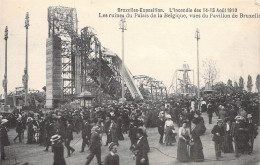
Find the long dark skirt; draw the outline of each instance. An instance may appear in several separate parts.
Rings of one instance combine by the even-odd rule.
[[[233,153],[234,151],[232,142],[232,138],[229,134],[225,134],[227,135],[224,135],[224,139],[223,150],[224,153]]]
[[[177,160],[182,162],[186,162],[189,161],[188,147],[186,141],[180,138],[179,138],[177,150]]]
[[[190,150],[190,159],[193,161],[197,161],[195,162],[202,161],[204,160],[203,148],[202,145],[200,138],[201,137],[196,137],[198,138],[194,138],[193,141],[193,145],[191,145]]]
[[[168,128],[166,128],[165,141],[166,144],[171,144],[176,142],[175,135],[172,131],[174,129]]]

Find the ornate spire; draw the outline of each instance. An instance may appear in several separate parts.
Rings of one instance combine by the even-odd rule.
[[[30,13],[26,12],[25,22],[25,26],[27,30],[29,26],[29,14]]]
[[[7,40],[8,38],[8,26],[6,26],[5,31],[5,35],[4,39]]]

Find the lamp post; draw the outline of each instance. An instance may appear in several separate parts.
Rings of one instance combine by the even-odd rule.
[[[26,58],[25,65],[24,74],[22,79],[25,91],[25,106],[27,106],[27,102],[28,90],[28,35],[29,19],[29,14],[27,11],[25,19],[26,36]]]
[[[123,74],[125,67],[124,62],[124,32],[126,29],[126,22],[124,17],[121,17],[121,19],[119,23],[119,29],[123,30],[122,31],[122,74]],[[121,83],[122,87],[122,101],[126,100],[125,99],[125,95],[124,82],[123,75],[122,76],[121,74],[122,80],[122,85]]]
[[[198,95],[198,110],[200,110],[200,91],[199,76],[199,47],[198,43],[199,45],[200,34],[199,29],[197,29],[195,35],[195,37],[197,41],[197,81],[198,93],[197,97]]]
[[[5,38],[4,36],[5,42],[5,71],[3,83],[2,85],[3,85],[5,96],[5,102],[4,102],[6,107],[7,103],[7,47],[8,33],[8,28],[6,25],[5,32]]]

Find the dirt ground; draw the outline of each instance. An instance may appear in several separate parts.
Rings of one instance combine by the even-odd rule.
[[[213,127],[216,122],[216,117],[213,117],[213,124],[209,125],[208,120],[206,114],[203,114],[207,129],[206,133],[201,137],[203,145],[203,150],[205,158],[205,162],[193,163],[195,162],[185,163],[181,163],[176,160],[177,150],[177,143],[172,146],[161,145],[158,143],[159,137],[157,130],[157,128],[147,128],[149,144],[151,148],[148,156],[149,156],[150,165],[162,165],[185,164],[202,164],[221,165],[225,164],[238,165],[251,165],[260,164],[260,159],[259,144],[260,140],[259,135],[255,140],[254,151],[252,155],[243,155],[236,159],[234,154],[222,154],[223,158],[218,161],[216,161],[215,157],[214,144],[212,140],[212,134],[210,133]],[[16,163],[20,163],[29,162],[35,165],[51,165],[53,161],[53,156],[52,152],[44,152],[44,147],[33,144],[15,143],[11,140],[16,136],[15,130],[11,129],[8,133],[11,144],[11,146],[6,147],[7,160],[0,161],[0,165],[12,165]],[[81,137],[81,133],[78,134],[74,133],[74,139],[71,144],[76,150],[71,157],[65,159],[68,165],[84,165],[88,154],[88,150],[81,154],[80,151],[82,141]],[[132,155],[133,155],[129,149],[130,145],[130,141],[126,134],[124,134],[125,140],[119,142],[120,146],[118,148],[118,154],[120,158],[120,165],[135,165]],[[106,146],[102,146],[102,161],[108,152],[108,148]],[[98,164],[95,157],[90,165]],[[103,145],[105,142],[106,137],[103,136]],[[65,156],[67,155],[65,150]]]

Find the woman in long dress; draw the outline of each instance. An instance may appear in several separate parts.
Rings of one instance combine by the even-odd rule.
[[[166,146],[171,145],[176,142],[175,135],[176,137],[176,133],[174,127],[173,121],[171,119],[171,115],[168,114],[166,117],[167,119],[165,122],[164,131],[165,129],[165,142]]]
[[[195,125],[191,132],[191,136],[190,149],[190,157],[192,161],[201,162],[199,161],[204,161],[203,147],[202,144],[200,137],[202,134],[201,128],[199,124],[199,122],[200,122],[198,118],[194,118],[196,119],[192,120],[192,123]]]
[[[226,122],[224,125],[224,136],[223,151],[225,153],[233,153],[234,151],[232,142],[231,129],[231,125],[230,118],[229,120],[227,117]]]
[[[189,161],[188,144],[190,139],[189,130],[187,125],[188,121],[183,121],[182,127],[179,128],[179,138],[177,150],[177,160],[181,162],[187,162]]]

